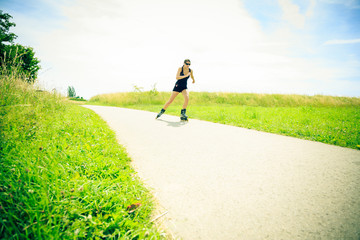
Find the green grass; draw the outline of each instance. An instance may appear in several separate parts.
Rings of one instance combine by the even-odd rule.
[[[351,107],[360,107],[360,98],[350,97],[338,97],[318,95],[313,96],[299,95],[266,94],[234,93],[193,92],[191,91],[190,96],[191,105],[206,105],[210,106],[214,105],[223,104],[240,106],[269,107]],[[91,104],[98,104],[124,106],[141,105],[163,105],[169,98],[171,94],[170,92],[164,92],[148,91],[146,92],[128,92],[107,94],[103,94],[95,96],[90,99]],[[181,94],[174,100],[174,105],[178,105],[184,103]]]
[[[360,98],[323,96],[319,95],[315,96],[291,95],[267,94],[246,94],[224,93],[201,93],[195,92],[190,94],[190,103],[188,109],[188,116],[192,118],[236,126],[284,135],[326,143],[355,149],[359,148],[360,142]],[[170,95],[170,93],[160,93],[156,95],[149,92],[142,93],[124,93],[99,95],[91,98],[88,104],[111,105],[150,111],[155,112],[159,112]],[[182,96],[178,96],[176,100],[167,110],[165,113],[178,116],[182,105],[183,100]]]
[[[0,227],[0,239],[101,239],[105,238],[122,239],[161,239],[165,236],[150,222],[154,208],[151,194],[143,185],[130,165],[130,160],[124,148],[117,143],[115,135],[93,111],[68,103],[58,95],[34,90],[32,86],[23,83],[19,77],[2,74],[0,84]],[[130,205],[140,203],[139,208],[129,209]]]

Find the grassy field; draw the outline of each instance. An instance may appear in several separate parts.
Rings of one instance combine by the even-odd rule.
[[[314,96],[292,95],[266,94],[209,93],[206,92],[190,92],[190,103],[188,107],[188,114],[190,118],[205,120],[220,123],[279,134],[301,138],[355,149],[359,148],[360,142],[360,98],[338,97],[326,96],[318,95]],[[96,96],[90,99],[89,104],[107,105],[124,107],[145,110],[158,113],[168,99],[171,93],[150,91],[141,93],[137,92],[106,94]],[[182,96],[178,96],[172,105],[167,109],[166,113],[179,116],[183,100]]]
[[[138,178],[130,165],[130,160],[124,148],[117,143],[115,135],[101,119],[90,110],[65,102],[62,97],[42,91],[36,91],[33,87],[22,82],[19,76],[10,76],[3,72],[0,81],[0,230],[0,239],[102,239],[106,238],[125,239],[164,239],[164,234],[155,227],[151,220],[153,212],[153,200],[151,195]]]

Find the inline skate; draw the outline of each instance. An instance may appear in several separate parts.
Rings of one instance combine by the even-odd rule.
[[[156,119],[157,119],[166,111],[164,109],[160,109],[162,110],[157,114]]]
[[[181,116],[180,117],[181,121],[188,121],[188,116],[186,114],[186,109],[182,109],[181,112]]]

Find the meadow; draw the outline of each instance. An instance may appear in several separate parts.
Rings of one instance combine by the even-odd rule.
[[[153,197],[140,180],[130,165],[131,160],[128,156],[125,149],[117,143],[115,135],[101,118],[93,112],[80,106],[72,104],[58,94],[42,91],[24,82],[21,76],[2,69],[0,85],[0,239],[165,239],[165,234],[157,228],[152,221],[154,208]]]
[[[313,96],[299,95],[264,94],[238,93],[223,93],[191,92],[187,115],[191,118],[203,120],[263,131],[278,134],[356,149],[360,148],[360,98],[352,97],[340,97],[317,95]],[[170,92],[159,92],[152,90],[153,91],[104,94],[92,97],[87,104],[93,104],[124,107],[149,111],[158,113],[170,96]],[[165,114],[179,116],[183,101],[183,97],[180,95],[167,110]]]

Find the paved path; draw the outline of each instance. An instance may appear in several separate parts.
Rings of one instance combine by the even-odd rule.
[[[156,114],[148,112],[111,107],[86,106],[100,115],[117,134],[120,143],[125,146],[133,160],[133,165],[142,179],[154,190],[156,198],[168,212],[165,216],[165,226],[178,237],[186,240],[211,239],[227,240],[278,239],[323,239],[330,240],[349,239],[360,240],[360,151],[240,128],[191,119],[189,123],[181,124],[178,117],[164,115],[158,120],[154,119]]]

